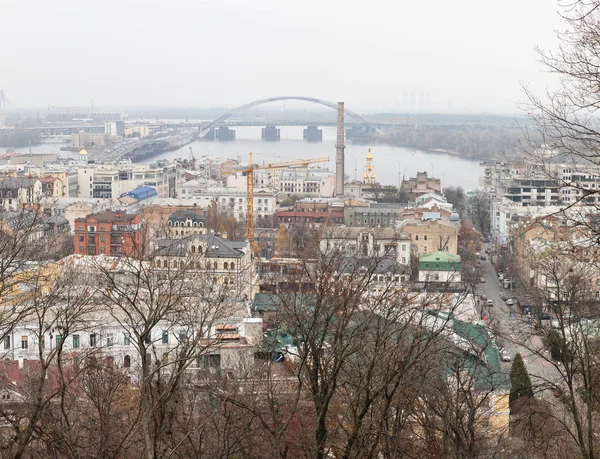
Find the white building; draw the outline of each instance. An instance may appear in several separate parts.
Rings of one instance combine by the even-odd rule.
[[[309,169],[302,171],[292,169],[288,169],[281,172],[279,180],[279,191],[287,195],[299,195],[319,197],[333,197],[335,194],[335,173],[328,170],[314,169]]]
[[[125,193],[142,186],[148,186],[156,189],[159,197],[176,197],[177,184],[181,170],[179,165],[175,163],[158,162],[149,165],[145,164],[134,164],[130,162],[122,162],[116,165],[81,165],[77,171],[78,175],[79,197],[104,198],[117,198]]]
[[[39,179],[33,178],[9,177],[0,181],[0,198],[2,207],[6,210],[11,210],[15,211],[21,209],[23,205],[32,204],[37,204],[42,197],[42,184]]]
[[[320,242],[320,250],[325,255],[343,252],[348,255],[357,258],[384,258],[392,257],[398,264],[410,266],[411,260],[411,241],[410,237],[392,228],[343,227],[323,227]]]
[[[196,180],[191,180],[180,185],[179,194],[182,204],[187,205],[196,205],[202,208],[207,208],[215,201],[218,206],[219,212],[223,215],[235,218],[239,221],[245,221],[247,206],[247,196],[246,189],[218,187],[209,187],[204,181]],[[264,189],[254,188],[254,212],[255,218],[265,218],[271,216],[275,213],[276,205],[276,194],[273,190],[266,188]]]
[[[115,121],[105,121],[105,134],[109,134],[110,136],[119,137],[125,135],[125,123],[121,120]]]

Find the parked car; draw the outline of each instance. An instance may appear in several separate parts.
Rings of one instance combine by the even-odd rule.
[[[550,314],[546,313],[540,313],[539,315],[539,319],[542,320],[552,320],[552,316]]]
[[[503,281],[503,287],[506,289],[510,288],[512,283],[511,279],[509,278],[504,278]]]
[[[504,301],[507,301],[509,298],[507,294],[503,291],[499,292],[499,294],[500,298]]]
[[[487,300],[487,306],[489,307],[493,307],[493,301],[491,300]]]
[[[555,319],[551,321],[551,327],[554,329],[560,329],[560,321],[557,319]]]
[[[504,278],[504,276],[501,272],[498,276],[499,281],[502,282],[503,282]]]
[[[509,306],[513,306],[514,304],[513,300],[509,298],[506,300],[506,304]]]
[[[485,261],[486,260],[486,256],[485,255],[481,255],[480,258],[481,261]]]
[[[483,238],[483,242],[488,243],[490,242],[490,238],[486,236]]]
[[[501,355],[500,355],[503,362],[510,362],[512,359],[511,354],[510,356],[509,352],[504,349],[501,351]]]
[[[484,277],[480,277],[479,281],[480,283],[484,283],[486,282]]]

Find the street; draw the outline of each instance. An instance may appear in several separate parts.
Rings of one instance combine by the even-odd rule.
[[[485,279],[485,283],[479,283],[479,295],[484,295],[493,301],[493,307],[487,307],[484,301],[480,301],[480,309],[484,309],[484,314],[488,314],[489,318],[488,322],[499,324],[500,333],[496,341],[505,348],[513,359],[518,351],[523,357],[533,382],[539,377],[538,381],[539,385],[544,381],[553,380],[558,376],[556,368],[544,358],[530,350],[544,352],[542,338],[534,334],[534,328],[528,316],[522,314],[517,304],[511,307],[501,298],[500,293],[504,291],[510,296],[510,290],[503,289],[494,266],[488,256],[486,260],[481,260],[480,270],[481,276]],[[503,368],[509,371],[512,362],[503,362]]]

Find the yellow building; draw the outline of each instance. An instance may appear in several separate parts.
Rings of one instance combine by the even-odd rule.
[[[373,163],[373,158],[370,147],[366,159],[366,164],[364,168],[363,177],[363,182],[366,184],[372,185],[376,183],[376,176],[375,169]]]
[[[430,220],[424,220],[411,219],[400,222],[399,230],[406,235],[410,236],[414,254],[422,255],[438,251],[442,251],[454,254],[458,254],[458,246],[459,224],[442,219]]]

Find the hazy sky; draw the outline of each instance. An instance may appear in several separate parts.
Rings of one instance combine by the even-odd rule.
[[[88,106],[93,98],[97,107],[120,106],[233,106],[264,97],[280,95],[299,95],[345,101],[348,107],[360,111],[409,108],[412,100],[414,108],[442,112],[476,111],[502,113],[517,113],[515,103],[523,99],[519,79],[542,91],[550,78],[536,61],[534,45],[552,49],[556,44],[554,29],[560,27],[555,0],[302,0],[105,0],[99,1],[63,0],[0,0],[0,85],[17,107]]]

